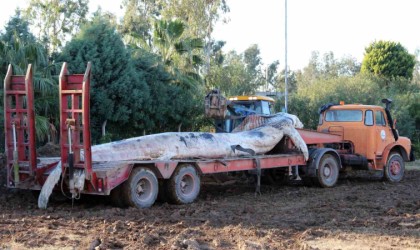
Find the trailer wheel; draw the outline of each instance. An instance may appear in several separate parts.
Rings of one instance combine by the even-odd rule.
[[[123,185],[123,192],[125,199],[126,203],[132,206],[140,208],[145,208],[149,207],[153,205],[157,197],[158,193],[158,181],[156,175],[151,170],[144,168],[134,168],[129,178]]]
[[[191,164],[186,164],[184,165],[180,165],[175,171],[172,176],[169,180],[167,187],[168,197],[170,202],[177,204],[186,204],[191,203],[198,197],[200,190],[200,178],[197,173],[196,169]]]
[[[384,169],[384,179],[390,182],[398,182],[402,180],[404,176],[405,170],[405,164],[403,159],[399,153],[394,153],[389,156],[388,161]]]
[[[317,176],[318,184],[322,187],[333,187],[336,183],[338,179],[339,173],[339,163],[338,163],[336,158],[333,156],[329,154],[325,154],[321,159],[317,170]]]

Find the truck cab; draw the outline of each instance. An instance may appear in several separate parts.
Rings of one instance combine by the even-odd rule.
[[[413,160],[411,149],[411,143],[410,138],[399,136],[389,110],[391,100],[385,99],[382,101],[386,104],[386,108],[379,106],[355,104],[345,104],[342,102],[338,105],[326,105],[321,109],[317,131],[339,135],[343,138],[341,144],[330,145],[339,152],[343,167],[348,166],[358,169],[371,170],[385,170],[385,177],[389,178],[393,181],[396,181],[404,175],[404,161],[408,161]]]

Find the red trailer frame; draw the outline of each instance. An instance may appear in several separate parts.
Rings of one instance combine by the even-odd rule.
[[[87,186],[89,190],[96,190],[98,187],[96,173],[92,171],[91,143],[90,122],[90,90],[91,64],[89,61],[84,74],[68,74],[67,64],[64,61],[59,78],[60,121],[60,142],[61,154],[62,172],[69,168],[69,175],[74,174],[72,168],[84,169],[86,174]],[[83,161],[81,158],[82,151],[84,156]],[[70,163],[69,155],[73,156]],[[70,183],[70,189],[72,188]],[[70,190],[72,193],[74,190]],[[72,175],[70,178],[73,179]]]

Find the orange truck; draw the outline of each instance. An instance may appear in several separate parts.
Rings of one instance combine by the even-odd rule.
[[[414,161],[414,155],[412,151],[410,138],[399,136],[395,123],[392,119],[390,111],[390,105],[392,101],[388,99],[381,100],[385,104],[385,108],[379,106],[355,104],[344,104],[343,102],[338,105],[325,105],[321,109],[317,131],[338,135],[341,137],[341,142],[329,144],[328,147],[335,149],[339,154],[342,167],[351,167],[352,169],[367,170],[375,170],[384,171],[384,178],[391,182],[398,182],[404,177],[405,166],[404,162],[409,161]]]

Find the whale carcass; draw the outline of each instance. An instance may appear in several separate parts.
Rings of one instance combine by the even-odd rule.
[[[156,134],[132,138],[114,142],[92,146],[92,161],[99,161],[142,160],[152,160],[154,159],[163,160],[193,158],[221,158],[248,155],[261,154],[268,152],[276,146],[284,136],[288,136],[292,140],[294,144],[304,155],[305,159],[308,159],[308,150],[305,143],[296,129],[304,127],[296,116],[285,113],[279,113],[271,116],[257,115],[247,116],[242,123],[231,133],[182,132],[172,132]]]

